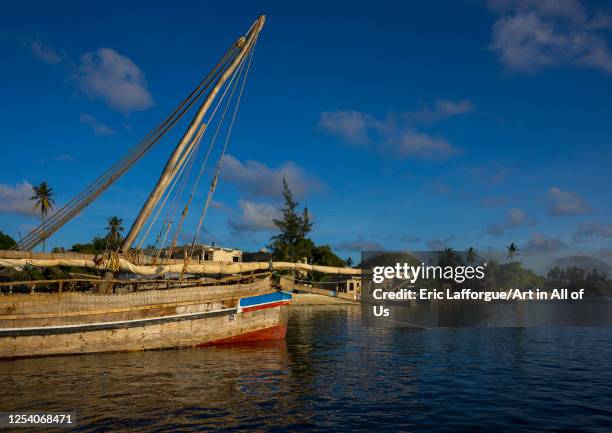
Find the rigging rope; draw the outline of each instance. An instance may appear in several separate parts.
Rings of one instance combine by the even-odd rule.
[[[239,50],[235,43],[225,54],[221,60],[216,66],[179,106],[158,127],[154,129],[137,145],[130,149],[126,155],[114,164],[85,188],[70,201],[55,213],[47,220],[44,228],[40,225],[27,234],[14,248],[27,250],[31,249],[43,240],[50,236],[102,193],[118,178],[130,168],[165,134],[174,126],[210,86],[216,77],[222,73],[229,63],[237,54]]]
[[[207,123],[202,123],[193,138],[191,139],[189,144],[175,165],[172,172],[172,180],[169,189],[164,192],[165,197],[161,204],[158,204],[156,214],[151,220],[149,227],[146,232],[142,237],[137,247],[140,248],[147,237],[160,212],[171,195],[173,190],[179,182],[179,179],[183,179],[182,175],[186,167],[190,167],[193,161],[193,157],[197,151],[201,139],[207,127]]]
[[[171,257],[175,247],[185,219],[187,215],[196,190],[206,166],[209,157],[214,147],[219,130],[220,125],[222,124],[225,116],[225,109],[218,123],[214,136],[209,146],[196,180],[192,188],[192,191],[186,205],[183,210],[181,218],[173,236],[172,243],[169,252],[170,257]],[[211,115],[210,120],[215,116],[222,102],[225,98],[228,91],[237,76],[238,76],[244,62],[244,59],[240,66],[236,70],[225,87],[222,95],[215,107]],[[231,96],[227,103],[229,104],[231,100]]]
[[[165,205],[173,190],[181,177],[179,192],[173,199],[173,203],[170,208],[168,214],[162,223],[162,227],[156,241],[154,248],[155,258],[159,257],[157,244],[165,227],[166,227],[163,244],[160,246],[159,253],[165,242],[166,237],[174,219],[174,216],[184,189],[189,178],[194,161],[197,159],[197,154],[201,141],[203,135],[207,127],[212,121],[234,80],[238,74],[238,68],[226,86],[224,91],[215,106],[206,123],[203,123],[195,137],[181,156],[181,160],[177,163],[177,167],[180,166],[180,173],[176,176],[176,167],[173,176],[173,182],[163,201],[159,206],[153,218],[151,218],[150,224],[146,232],[138,244],[138,248],[140,248],[156,221],[162,209]],[[218,131],[218,127],[215,136],[209,147],[194,188],[196,188],[214,144]],[[173,246],[176,244],[176,239],[188,210],[188,204],[182,214],[181,220],[176,232]],[[188,167],[187,174],[181,178],[183,171],[185,167],[184,162],[188,160]],[[194,192],[192,188],[192,196],[190,196],[189,205]],[[173,247],[171,248],[170,255],[171,255]],[[219,123],[223,122],[223,117]]]
[[[176,245],[179,234],[194,197],[212,150],[215,144],[226,115],[227,111],[232,99],[238,80],[237,80],[233,87],[232,92],[224,109],[218,124],[210,146],[193,187],[179,224],[175,233],[170,251],[172,252]],[[245,58],[230,83],[226,88],[223,96],[225,96],[233,81],[237,77],[239,77],[243,69]],[[193,247],[191,250],[190,257],[193,253]]]
[[[178,194],[174,197],[170,208],[166,210],[166,215],[162,223],[162,226],[154,244],[153,249],[153,253],[156,260],[161,253],[161,249],[165,243],[169,232],[173,223],[176,210],[184,189],[187,180],[190,176],[193,164],[196,158],[194,155],[196,155],[199,148],[201,139],[208,124],[206,123],[200,129],[196,135],[196,143],[193,154],[189,158],[189,162],[186,176],[183,176]],[[151,222],[151,226],[154,224],[161,210],[164,206],[172,191],[178,182],[178,179],[174,179],[173,184],[156,214],[154,218]],[[182,176],[183,167],[180,174],[179,172],[178,177]],[[161,243],[159,242],[162,236],[163,234],[163,239]],[[142,239],[146,238],[146,234]]]
[[[216,188],[223,161],[231,135],[233,127],[240,104],[246,81],[250,68],[257,40],[255,38],[249,54],[249,59],[243,78],[239,94],[237,98],[236,104],[229,127],[223,149],[217,165],[215,174],[211,183],[211,186],[194,236],[191,247],[190,258],[193,254],[193,251],[198,238],[201,227],[211,200]],[[232,96],[235,89],[232,90]],[[230,96],[230,102],[232,97]]]
[[[184,161],[193,161],[192,157],[197,150],[197,146],[199,146],[199,142],[206,128],[206,124],[204,122],[199,129],[196,135],[193,139],[193,142],[197,142],[195,147],[187,149],[177,164],[174,171],[172,184],[165,194],[165,198],[158,207],[158,208],[148,227],[137,246],[139,250],[142,246],[143,242],[147,238],[150,231],[157,219],[166,202],[171,195],[173,190],[182,174],[184,170],[188,165]]]
[[[164,208],[169,212],[155,243],[155,248],[165,229],[163,244],[165,243],[174,219],[174,215],[178,207],[195,163],[203,134],[208,123],[200,125],[205,112],[221,87],[231,74],[231,80],[225,89],[224,96],[231,85],[232,91],[213,141],[208,151],[182,214],[180,223],[175,232],[175,237],[179,234],[216,139],[217,134],[242,76],[242,83],[233,114],[222,150],[191,247],[191,255],[205,216],[218,182],[221,168],[231,135],[253,56],[254,49],[263,21],[263,16],[251,26],[246,37],[242,37],[228,49],[216,66],[179,106],[159,125],[155,128],[141,141],[61,208],[19,242],[15,248],[30,249],[49,237],[80,212],[104,192],[148,152],[194,105],[211,86],[215,83],[202,106],[198,112],[166,166],[164,174],[166,180],[162,187],[156,187],[153,198],[149,197],[147,208],[143,208],[123,245],[131,244],[143,225],[144,221],[150,218],[152,208],[159,206],[138,246],[140,248]],[[171,195],[175,201],[169,209],[165,207]],[[173,183],[171,189],[165,193],[169,183]],[[159,198],[165,194],[165,198],[160,205]],[[196,128],[200,128],[194,139],[193,134]],[[247,65],[246,56],[250,56]],[[178,194],[174,191],[178,186]],[[215,110],[220,106],[220,100]]]
[[[254,47],[257,39],[255,39],[248,55],[250,55],[247,70],[243,69],[246,62],[246,55],[243,59],[237,71],[236,77],[240,77],[243,70],[245,70],[241,87],[232,118],[221,155],[219,159],[207,198],[199,220],[198,226],[189,250],[189,254],[187,253],[188,247],[184,248],[184,257],[183,265],[180,276],[182,278],[192,257],[196,242],[207,210],[216,187],[221,165],[225,154],[239,105],[241,97],[243,92],[247,74],[250,67]],[[218,128],[219,130],[228,108],[233,98],[239,79],[234,84],[229,98],[222,115],[221,121],[219,123]]]

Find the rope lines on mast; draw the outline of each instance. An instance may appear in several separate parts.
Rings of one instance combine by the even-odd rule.
[[[231,104],[235,105],[215,169],[211,171],[212,179],[191,245],[190,258],[198,240],[202,225],[217,185],[250,68],[257,39],[265,21],[263,14],[253,23],[245,36],[239,38],[224,54],[214,68],[178,106],[175,110],[124,155],[51,216],[25,236],[13,249],[30,250],[49,237],[96,199],[133,166],[156,144],[195,106],[199,104],[186,130],[176,145],[160,176],[119,249],[114,253],[131,255],[138,252],[155,227],[160,216],[165,210],[165,217],[152,247],[158,258],[174,227],[170,254],[175,247],[184,222],[196,197],[198,187],[213,153],[220,132]],[[205,155],[201,149],[206,130],[212,126],[213,120],[218,121],[214,135]],[[222,103],[226,104],[219,119],[214,119]],[[183,197],[189,183],[190,191],[183,207]],[[175,216],[180,208],[182,212],[177,226]],[[140,238],[135,250],[130,249],[136,238]],[[196,164],[202,154],[202,165]],[[185,249],[185,260],[188,256],[186,244]],[[192,174],[195,165],[199,170]],[[236,91],[241,80],[240,91]]]
[[[195,181],[188,199],[182,213],[181,218],[173,236],[169,254],[171,255],[175,247],[184,222],[191,206],[191,204],[195,195],[209,158],[213,149],[227,110],[227,105],[225,109],[224,109],[207,152],[204,158],[197,177]],[[221,103],[225,97],[234,80],[239,75],[238,71],[231,79],[229,83],[226,87],[211,117],[214,117]],[[227,103],[229,105],[232,96],[231,95]],[[244,60],[240,67],[241,70]]]
[[[237,98],[236,104],[228,130],[222,152],[219,158],[215,172],[208,195],[201,214],[195,234],[192,241],[190,254],[190,258],[193,254],[194,248],[199,236],[200,231],[206,214],[216,188],[224,157],[226,153],[233,127],[240,104],[248,74],[250,69],[251,63],[254,53],[255,46],[257,41],[256,38],[251,48],[248,63],[244,74],[242,80],[240,91]],[[235,89],[235,86],[232,93]]]
[[[200,135],[184,149],[181,158],[177,165],[179,171],[157,205],[155,211],[150,214],[146,222],[147,228],[138,243],[139,249],[143,245],[155,226],[162,212],[162,208],[166,209],[167,214],[160,227],[151,250],[147,249],[146,254],[155,257],[156,262],[163,252],[165,257],[172,257],[185,222],[192,208],[193,202],[196,198],[199,186],[215,149],[219,147],[220,154],[215,166],[211,172],[212,180],[197,222],[197,228],[189,243],[184,248],[184,261],[186,265],[192,257],[209,207],[219,179],[223,161],[226,154],[249,72],[252,62],[257,37],[253,42],[245,56],[241,60],[230,77],[224,84],[219,98],[206,122],[207,129],[215,126],[215,132],[210,138],[209,146],[203,146]],[[187,183],[189,183],[191,191],[185,199],[184,206],[177,207]],[[195,161],[200,159],[197,172],[191,173]],[[224,141],[221,146],[217,146],[218,138],[225,134]],[[171,237],[171,243],[166,248],[166,243]]]
[[[153,246],[153,253],[157,259],[165,245],[166,238],[172,225],[184,189],[191,174],[191,170],[197,157],[197,153],[206,128],[211,124],[220,106],[224,100],[229,89],[232,85],[239,74],[244,63],[244,59],[229,80],[221,96],[215,106],[207,121],[202,123],[198,132],[181,156],[181,158],[175,167],[175,175],[170,186],[166,192],[164,199],[160,202],[154,215],[149,220],[147,229],[138,244],[137,248],[140,249],[158,218],[161,212],[174,190],[177,184],[180,184],[179,189],[173,198],[172,203],[167,210],[167,215],[163,222],[159,233]],[[225,109],[219,123],[213,139],[210,144],[196,180],[193,186],[188,200],[182,212],[181,218],[174,235],[170,255],[176,244],[176,240],[180,232],[183,223],[188,213],[189,208],[194,196],[201,177],[204,171],[208,159],[215,144],[217,134],[225,116],[226,109]],[[159,242],[163,235],[163,240],[160,245]],[[227,103],[229,104],[231,100],[231,96]],[[183,172],[187,166],[186,173]]]
[[[116,162],[65,205],[47,219],[43,228],[42,224],[35,228],[22,239],[12,249],[30,250],[50,236],[92,202],[105,191],[120,177],[126,172],[164,136],[185,114],[205,92],[238,54],[239,50],[239,44],[235,43],[227,51],[215,67],[163,122],[146,135],[140,143],[130,149],[125,156]]]
[[[266,17],[262,15],[246,36],[242,40],[240,51],[215,82],[194,115],[188,127],[176,145],[158,179],[134,221],[129,231],[123,240],[121,251],[125,253],[129,250],[141,231],[170,184],[173,179],[175,167],[181,156],[191,145],[191,140],[201,124],[219,92],[234,73],[251,48],[254,41],[262,28]]]
[[[165,244],[169,232],[174,221],[174,216],[184,189],[186,182],[189,177],[195,158],[191,158],[190,154],[187,176],[183,176],[179,188],[179,192],[175,195],[163,221],[162,226],[153,245],[153,249],[155,253],[155,260],[157,260],[161,253],[161,247]],[[173,179],[171,186],[164,200],[158,210],[147,231],[150,230],[173,190],[178,182],[178,178],[182,176],[184,166],[182,166],[177,177]],[[207,123],[203,123],[195,136],[195,145],[192,152],[197,152],[200,145],[200,141],[208,125]],[[145,234],[142,238],[137,248],[140,249],[148,234]]]

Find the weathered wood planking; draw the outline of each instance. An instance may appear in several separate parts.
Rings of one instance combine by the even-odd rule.
[[[244,335],[252,335],[255,339],[258,332],[276,328],[282,329],[282,333],[277,335],[284,337],[288,319],[287,306],[280,306],[261,310],[243,313],[229,312],[191,320],[172,321],[141,326],[134,326],[115,329],[41,335],[29,335],[18,337],[0,337],[0,358],[13,358],[70,354],[99,353],[121,351],[134,351],[184,347],[209,344]]]
[[[286,304],[291,300],[290,294],[275,291],[272,287],[270,278],[266,277],[250,283],[111,294],[73,293],[14,295],[0,296],[0,354],[0,358],[5,358],[126,351],[169,348],[268,338],[284,338],[287,324]],[[250,311],[241,305],[254,305],[262,310]]]
[[[172,303],[234,299],[246,296],[250,296],[270,290],[271,284],[270,278],[265,278],[251,283],[195,287],[137,292],[130,292],[111,294],[100,294],[84,292],[74,292],[0,295],[0,320],[4,317],[25,314],[33,314],[70,313],[97,310],[104,310],[151,305],[158,305]]]

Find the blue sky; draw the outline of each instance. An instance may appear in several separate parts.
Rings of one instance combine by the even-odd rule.
[[[427,249],[451,246],[460,250],[472,244],[480,249],[499,248],[516,241],[524,251],[557,253],[590,250],[608,258],[612,249],[611,191],[612,145],[612,50],[609,45],[612,28],[611,4],[572,1],[546,2],[499,0],[488,2],[467,1],[359,3],[221,2],[145,2],[96,4],[28,2],[4,4],[0,15],[0,50],[2,54],[0,116],[3,163],[0,178],[0,229],[17,238],[39,222],[28,201],[30,186],[45,180],[54,188],[56,204],[63,204],[129,149],[181,101],[261,12],[268,18],[258,44],[219,188],[201,240],[251,250],[262,248],[273,233],[270,222],[281,202],[280,181],[283,174],[314,217],[313,239],[333,246],[343,256],[357,256],[360,248]],[[160,144],[94,204],[50,239],[50,246],[67,246],[103,233],[106,216],[118,215],[129,226],[153,185],[177,137],[178,131]],[[195,198],[201,206],[205,190]]]

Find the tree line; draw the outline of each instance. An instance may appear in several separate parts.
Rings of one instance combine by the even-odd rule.
[[[353,266],[352,259],[344,260],[337,255],[328,244],[317,245],[309,236],[313,228],[313,223],[307,207],[299,211],[299,203],[296,201],[285,177],[282,178],[282,194],[284,202],[280,218],[272,220],[279,232],[272,236],[267,246],[271,253],[271,258],[276,261],[299,262],[336,267]],[[546,277],[539,276],[532,271],[522,267],[520,262],[516,261],[519,251],[517,244],[513,242],[506,247],[507,263],[488,261],[488,274],[494,277],[497,287],[522,287],[533,286],[551,288],[566,287],[581,284],[586,285],[589,293],[612,293],[612,281],[607,274],[595,270],[587,271],[578,267],[568,267],[564,269],[557,267],[550,269]],[[98,254],[110,250],[115,251],[120,248],[123,240],[122,234],[124,230],[122,217],[112,216],[106,219],[105,236],[94,236],[90,242],[74,244],[68,251],[89,254]],[[54,206],[54,192],[47,182],[32,187],[33,194],[30,198],[34,203],[34,209],[40,210],[41,226],[44,234],[46,218]],[[446,247],[440,254],[439,263],[445,265],[475,264],[481,260],[475,247],[468,247],[463,254]],[[8,250],[16,245],[16,241],[10,236],[0,231],[0,249]],[[65,248],[53,248],[52,252],[65,252]],[[43,239],[43,252],[46,244]]]

